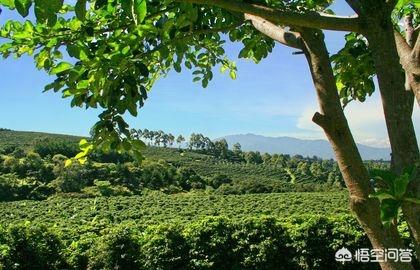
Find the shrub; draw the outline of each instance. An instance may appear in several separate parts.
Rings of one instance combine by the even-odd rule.
[[[92,175],[92,171],[90,171],[88,167],[79,165],[78,164],[74,164],[67,168],[63,168],[59,177],[52,182],[52,185],[60,191],[65,193],[70,192],[80,192],[83,187],[88,186],[89,182],[93,182]]]
[[[237,223],[235,227],[235,231],[233,237],[236,243],[235,251],[240,262],[240,269],[279,269],[290,270],[297,269],[299,265],[293,260],[296,256],[295,248],[291,247],[291,240],[286,230],[280,225],[276,219],[272,218],[260,218],[258,219],[252,219]]]
[[[132,231],[125,228],[118,228],[113,230],[106,235],[99,238],[95,245],[92,249],[89,254],[90,255],[89,260],[88,269],[114,270],[115,269],[140,269],[139,256],[140,246]]]
[[[293,225],[289,231],[291,235],[293,245],[296,249],[298,253],[298,260],[303,269],[313,270],[334,269],[344,269],[348,270],[353,269],[378,269],[378,264],[348,262],[344,265],[335,261],[335,252],[340,248],[344,247],[354,251],[358,248],[370,248],[371,246],[367,238],[354,218],[346,215],[339,218],[327,218],[319,216],[301,216],[292,220]]]
[[[226,175],[222,174],[217,174],[211,178],[209,182],[209,183],[212,187],[216,189],[220,187],[223,184],[230,184],[232,181],[233,180]]]
[[[234,267],[238,265],[234,250],[235,245],[232,238],[233,228],[227,219],[210,217],[197,222],[193,223],[186,227],[184,234],[189,247],[190,265],[191,269],[234,269]]]
[[[198,175],[196,171],[190,168],[186,167],[182,167],[177,169],[177,182],[180,187],[184,190],[189,190],[193,188],[196,189],[201,189],[205,187],[204,182],[204,180]]]
[[[141,261],[142,269],[154,269],[158,270],[169,269],[186,269],[189,262],[189,258],[188,247],[186,241],[182,235],[179,228],[180,227],[162,225],[158,226],[148,227],[141,238]]]
[[[89,262],[90,250],[98,238],[96,234],[92,233],[87,233],[80,239],[73,241],[67,249],[66,252],[67,261],[71,269],[87,269]]]
[[[39,154],[43,159],[47,156],[53,156],[58,154],[63,155],[67,157],[72,157],[74,156],[80,151],[77,146],[77,143],[65,140],[61,140],[56,138],[53,139],[49,138],[44,138],[37,141],[34,146],[34,151]]]
[[[61,269],[68,268],[62,253],[63,247],[59,239],[45,227],[30,226],[27,224],[24,225],[16,225],[9,228],[8,227],[7,242],[9,249],[5,256],[0,263],[4,265],[6,269],[25,269],[38,270]]]

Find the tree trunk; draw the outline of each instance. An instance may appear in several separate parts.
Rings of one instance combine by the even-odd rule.
[[[309,29],[301,30],[304,46],[303,50],[308,61],[318,98],[320,109],[320,113],[316,113],[313,118],[313,121],[322,127],[332,145],[341,171],[345,182],[350,194],[350,207],[367,234],[374,248],[380,249],[395,248],[403,248],[403,243],[394,225],[389,230],[383,226],[380,217],[379,201],[368,197],[373,193],[373,189],[370,185],[369,180],[369,175],[364,165],[353,138],[343,111],[341,107],[340,101],[323,35],[321,31]],[[398,270],[413,269],[412,265],[408,263],[388,261],[379,263],[383,270]]]
[[[405,81],[394,38],[393,25],[391,19],[391,9],[385,1],[372,1],[361,1],[363,7],[362,22],[367,30],[365,34],[367,38],[373,54],[379,86],[392,152],[392,169],[396,174],[401,174],[404,169],[415,166],[420,159],[419,149],[412,120],[414,97],[413,93],[405,90]],[[420,209],[419,205],[407,202],[402,205],[404,216],[410,227],[415,243],[415,248],[419,257],[420,225]],[[418,172],[407,189],[407,196],[416,198],[420,198],[420,175]]]

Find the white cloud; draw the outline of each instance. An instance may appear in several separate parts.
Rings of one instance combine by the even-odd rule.
[[[346,116],[355,140],[359,143],[375,147],[389,147],[389,143],[385,121],[380,98],[376,94],[363,103],[355,102],[350,103],[345,110]],[[307,107],[297,121],[297,127],[313,135],[318,133],[321,139],[326,137],[322,134],[321,136],[322,131],[318,126],[311,121],[313,115],[318,109],[314,107]],[[419,140],[420,130],[420,111],[419,106],[415,105],[413,116],[413,122],[415,126],[417,137]]]

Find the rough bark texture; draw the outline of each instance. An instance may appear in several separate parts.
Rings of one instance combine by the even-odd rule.
[[[419,150],[412,119],[414,100],[413,92],[405,91],[404,82],[405,82],[404,75],[401,71],[400,59],[398,55],[396,46],[391,18],[391,8],[383,1],[372,0],[362,1],[363,9],[363,13],[361,17],[362,22],[367,30],[365,34],[367,38],[373,54],[381,96],[392,152],[392,167],[393,171],[399,174],[406,168],[416,165],[420,158]],[[420,209],[419,205],[412,203],[403,203],[403,210],[404,216],[410,227],[412,234],[415,239],[415,249],[419,252],[420,230]],[[420,198],[420,174],[418,174],[410,184],[407,192],[409,197]]]
[[[400,33],[394,30],[394,34],[396,43],[397,50],[400,60],[400,62],[405,71],[406,79],[405,83],[405,87],[407,91],[412,91],[416,97],[418,105],[420,105],[420,36],[416,36],[416,32],[412,30],[411,24],[407,22],[411,17],[407,17],[404,22],[407,23],[406,30],[406,38],[404,39]],[[414,39],[416,41],[414,44]]]
[[[367,234],[374,248],[382,249],[391,248],[402,248],[403,246],[401,239],[395,227],[387,229],[383,226],[380,217],[380,212],[378,200],[369,198],[373,190],[369,183],[369,175],[364,165],[356,145],[349,128],[348,124],[341,106],[329,57],[324,41],[322,32],[309,29],[303,29],[301,33],[304,45],[304,50],[311,72],[317,93],[320,108],[320,112],[314,115],[313,121],[322,127],[332,145],[341,171],[350,195],[350,204],[352,211],[356,214],[357,218]],[[412,265],[408,263],[394,262],[382,262],[381,266],[383,270],[398,270],[413,269]]]

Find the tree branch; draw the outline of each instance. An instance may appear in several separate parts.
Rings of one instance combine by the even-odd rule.
[[[246,20],[250,20],[255,28],[262,33],[267,36],[287,46],[298,49],[302,49],[302,46],[299,33],[294,32],[286,31],[282,28],[260,17],[253,15],[249,14],[245,14],[244,16]]]
[[[415,43],[413,47],[412,53],[413,57],[414,58],[418,60],[419,60],[420,56],[420,35],[418,35]]]
[[[291,11],[287,11],[246,3],[237,1],[225,0],[175,0],[176,2],[191,3],[215,6],[231,11],[235,12],[251,14],[268,20],[275,23],[291,26],[297,26],[321,29],[354,32],[363,33],[363,29],[361,29],[358,16],[347,17],[335,16],[329,14],[314,12],[316,11],[310,11],[303,13],[299,13]]]
[[[413,21],[412,23],[413,18],[412,14],[411,14],[404,16],[403,20],[405,29],[406,40],[407,44],[411,47],[413,47],[414,36],[414,32]]]
[[[361,13],[361,4],[359,0],[346,0],[347,4],[358,14],[360,15]]]
[[[413,67],[412,62],[412,50],[410,46],[407,43],[404,38],[398,31],[394,31],[394,35],[398,54],[400,58],[400,62],[402,66],[406,72],[410,72],[416,74],[420,74],[417,70],[417,68]],[[417,46],[417,41],[416,44]]]

